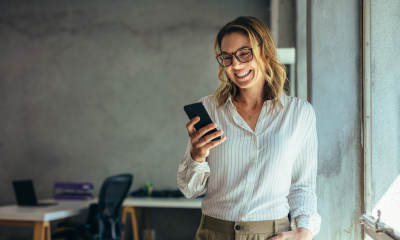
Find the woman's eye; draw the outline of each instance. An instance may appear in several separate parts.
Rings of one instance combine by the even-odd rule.
[[[248,56],[249,53],[241,53],[240,56],[243,57]]]

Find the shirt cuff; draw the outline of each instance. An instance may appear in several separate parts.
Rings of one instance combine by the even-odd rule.
[[[313,216],[309,217],[305,215],[301,215],[297,217],[296,218],[295,223],[296,221],[296,228],[300,228],[302,227],[307,229],[312,233],[313,237],[318,234],[320,227],[321,219],[319,215],[320,214],[314,214]]]
[[[203,162],[197,162],[192,159],[191,154],[192,153],[189,153],[187,159],[187,163],[188,167],[192,169],[192,171],[197,172],[205,172],[207,170],[208,166],[208,162],[204,160]]]

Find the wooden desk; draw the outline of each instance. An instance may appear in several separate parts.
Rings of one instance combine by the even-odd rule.
[[[127,214],[130,213],[132,221],[132,228],[134,240],[139,240],[137,222],[135,209],[140,207],[144,207],[149,208],[147,207],[170,208],[201,208],[201,202],[203,198],[198,198],[190,200],[183,197],[181,198],[162,198],[140,197],[132,198],[134,197],[127,197],[123,203],[122,221],[126,227],[126,222]],[[149,219],[147,213],[147,226],[149,229]],[[121,239],[124,240],[124,233]],[[151,240],[149,235],[148,239]]]
[[[21,207],[17,205],[8,205],[0,207],[0,225],[29,226],[33,226],[34,228],[33,240],[51,240],[50,229],[50,221],[63,219],[81,214],[84,210],[88,208],[90,204],[97,201],[97,199],[88,201],[55,201],[59,204],[55,205],[42,207]],[[55,200],[47,199],[40,202],[52,202]]]

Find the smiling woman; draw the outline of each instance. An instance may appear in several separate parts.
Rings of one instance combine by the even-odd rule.
[[[236,99],[239,88],[235,79],[240,79],[243,75],[237,75],[241,73],[247,73],[243,71],[238,72],[232,64],[232,55],[227,53],[231,49],[225,49],[229,47],[233,48],[238,47],[237,51],[235,55],[239,63],[243,63],[250,62],[253,58],[253,52],[256,61],[252,61],[251,65],[259,70],[255,76],[258,79],[265,79],[266,83],[263,89],[263,97],[265,100],[270,99],[279,99],[284,91],[283,88],[286,80],[286,72],[285,65],[279,63],[277,56],[277,49],[268,27],[258,19],[251,17],[240,17],[225,25],[219,32],[215,40],[214,46],[214,50],[220,63],[218,77],[221,83],[215,94],[221,107],[230,96]],[[241,61],[242,50],[252,56]],[[273,103],[277,104],[281,107],[280,100]],[[225,59],[222,63],[220,59]]]
[[[285,67],[278,61],[275,44],[266,25],[254,17],[239,17],[223,27],[217,35],[215,42],[216,57],[219,64],[218,78],[222,83],[213,96],[206,96],[200,100],[204,105],[215,123],[196,130],[194,126],[200,119],[196,117],[189,121],[186,126],[190,139],[184,156],[179,165],[177,177],[178,185],[186,198],[194,198],[208,191],[202,202],[202,216],[195,240],[218,239],[222,240],[255,239],[265,239],[282,240],[286,239],[311,240],[319,231],[320,223],[315,192],[317,167],[317,142],[316,121],[313,107],[306,101],[286,95],[283,87],[286,80]],[[203,135],[218,126],[221,130],[207,135]],[[211,140],[224,134],[227,135],[216,141]],[[290,222],[289,211],[292,217]]]

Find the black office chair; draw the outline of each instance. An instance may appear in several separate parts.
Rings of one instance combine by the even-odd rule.
[[[60,228],[66,228],[68,229],[56,233],[52,235],[52,239],[57,239],[61,238],[69,240],[78,240],[82,238],[89,240],[121,240],[121,233],[123,228],[121,220],[120,209],[123,201],[127,195],[133,180],[133,176],[130,174],[122,174],[107,178],[102,185],[98,203],[90,205],[86,223],[73,222],[69,221],[59,223],[57,226]]]

